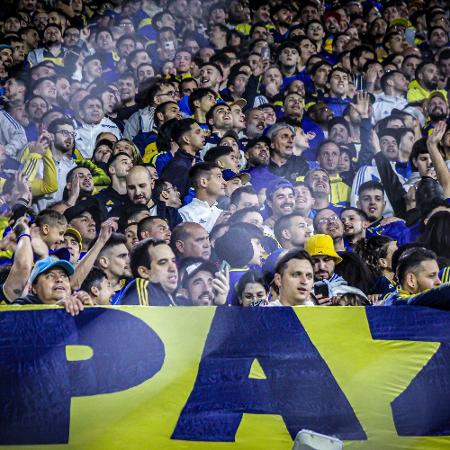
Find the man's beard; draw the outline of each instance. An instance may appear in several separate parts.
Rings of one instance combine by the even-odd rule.
[[[443,121],[447,119],[448,114],[446,114],[442,111],[443,112],[439,111],[434,110],[436,111],[430,113],[429,116],[432,122],[434,122]]]

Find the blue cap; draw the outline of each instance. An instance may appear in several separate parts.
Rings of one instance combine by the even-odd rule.
[[[63,269],[67,274],[69,276],[73,275],[75,269],[73,265],[68,261],[57,258],[53,256],[46,257],[48,258],[37,261],[32,271],[30,278],[31,283],[33,284],[39,276],[51,269],[57,267]]]
[[[271,199],[274,194],[278,189],[285,188],[290,188],[294,190],[293,186],[288,180],[284,179],[278,179],[280,180],[275,180],[270,183],[267,187],[266,193],[266,197],[267,199]]]
[[[222,171],[222,175],[225,181],[228,181],[234,178],[240,178],[242,182],[243,185],[247,184],[250,180],[252,176],[248,173],[236,173],[230,169],[226,169]]]

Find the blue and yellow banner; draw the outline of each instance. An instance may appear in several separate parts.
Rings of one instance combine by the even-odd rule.
[[[107,307],[88,308],[75,318],[58,308],[5,307],[0,309],[0,448],[65,450],[70,449],[109,450],[194,449],[291,450],[296,432],[306,429],[341,438],[346,449],[450,449],[450,313],[419,307],[390,307],[208,308]]]

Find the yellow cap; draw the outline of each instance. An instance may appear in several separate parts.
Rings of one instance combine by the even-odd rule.
[[[324,234],[316,234],[306,239],[305,243],[304,248],[312,257],[320,255],[328,256],[334,258],[336,261],[336,263],[340,263],[343,259],[335,252],[334,244],[331,236]]]
[[[80,250],[82,250],[82,237],[78,230],[72,227],[68,227],[65,232],[65,235],[69,235],[75,238],[78,242],[80,246]]]

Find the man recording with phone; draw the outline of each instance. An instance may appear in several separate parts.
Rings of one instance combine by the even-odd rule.
[[[308,238],[305,242],[305,250],[311,255],[314,266],[314,279],[315,281],[313,290],[316,301],[320,305],[326,306],[334,304],[342,304],[342,302],[359,301],[363,304],[367,301],[367,297],[361,290],[348,285],[346,280],[335,273],[335,268],[342,260],[335,250],[333,240],[331,236],[323,234],[317,234]]]

